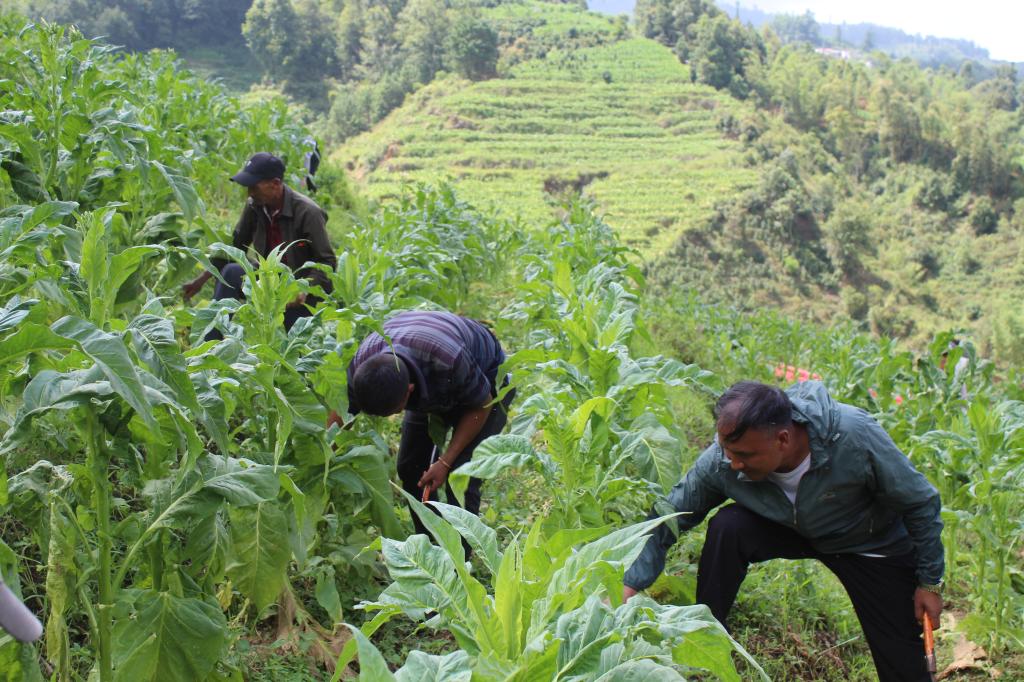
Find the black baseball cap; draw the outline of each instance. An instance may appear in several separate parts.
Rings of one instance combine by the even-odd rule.
[[[238,173],[231,177],[231,180],[246,187],[251,187],[263,180],[278,179],[284,179],[285,165],[281,159],[267,152],[258,152],[252,156]]]

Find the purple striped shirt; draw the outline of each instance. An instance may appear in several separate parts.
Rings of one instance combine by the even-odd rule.
[[[395,353],[405,361],[415,388],[405,409],[440,414],[455,410],[483,406],[496,395],[496,377],[498,369],[505,359],[505,354],[495,336],[482,323],[447,312],[433,311],[406,311],[398,314],[384,323],[384,330],[394,347]],[[386,339],[377,333],[371,333],[361,344],[347,371],[349,386],[349,413],[356,414],[360,410],[351,390],[353,375],[367,358],[392,350]]]

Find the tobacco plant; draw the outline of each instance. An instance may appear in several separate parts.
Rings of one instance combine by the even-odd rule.
[[[436,546],[423,534],[401,541],[382,539],[379,545],[393,582],[376,601],[363,603],[360,607],[378,614],[361,629],[352,628],[354,636],[339,662],[339,671],[358,650],[362,679],[513,680],[598,680],[647,679],[682,680],[685,672],[704,671],[722,680],[740,680],[730,654],[738,653],[761,679],[768,679],[758,666],[703,606],[662,606],[641,595],[622,605],[622,573],[642,549],[647,533],[665,517],[615,530],[607,528],[545,532],[539,520],[524,537],[514,538],[502,551],[495,531],[461,508],[440,503],[431,503],[440,516],[407,495],[408,502],[436,540]],[[461,649],[443,656],[413,652],[404,666],[392,675],[368,637],[379,626],[400,614],[451,633]],[[462,538],[471,546],[485,568],[486,576],[478,579],[466,563]]]

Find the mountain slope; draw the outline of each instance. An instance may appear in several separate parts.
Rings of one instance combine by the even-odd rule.
[[[568,51],[557,49],[509,68],[505,77],[474,83],[449,77],[421,89],[372,131],[351,140],[331,155],[346,166],[365,194],[373,199],[395,194],[403,182],[456,179],[461,196],[480,206],[493,205],[500,213],[536,224],[549,218],[560,199],[578,188],[591,197],[628,242],[650,255],[663,252],[684,230],[707,221],[716,200],[752,184],[754,172],[745,166],[739,144],[722,136],[717,124],[723,116],[745,106],[710,88],[691,84],[688,69],[665,47],[647,39],[632,39]]]

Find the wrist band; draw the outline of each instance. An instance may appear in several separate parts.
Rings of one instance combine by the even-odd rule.
[[[436,461],[441,464],[449,471],[453,470],[452,469],[451,465],[448,464],[444,459],[439,457]]]

